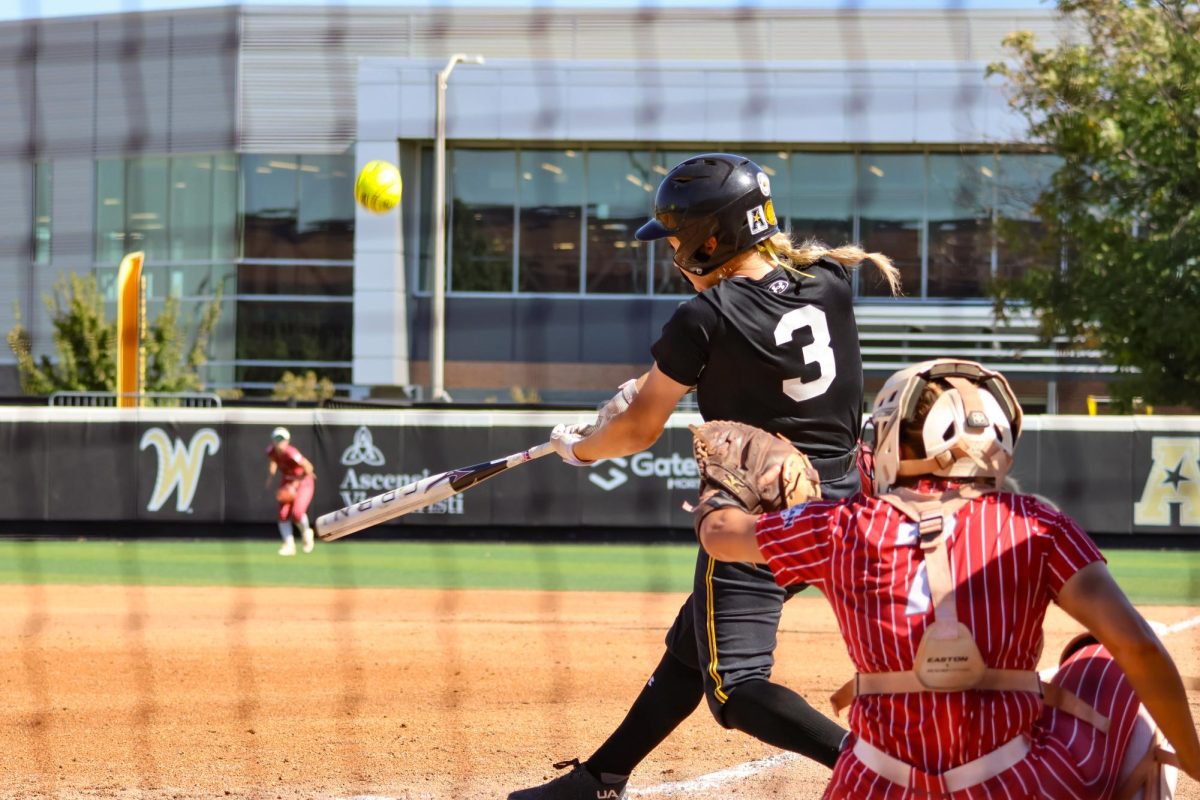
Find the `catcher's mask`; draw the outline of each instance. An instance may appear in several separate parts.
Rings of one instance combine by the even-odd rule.
[[[998,488],[1002,484],[1011,464],[1022,421],[1022,410],[1007,380],[1000,374],[972,361],[953,359],[937,359],[911,366],[892,375],[877,395],[872,416],[876,439],[874,483],[877,494],[883,494],[893,487],[901,476],[932,475],[955,478],[992,478]],[[922,424],[921,435],[926,457],[917,459],[902,459],[900,449],[900,430],[903,425]],[[925,387],[934,380],[950,384],[921,421],[916,419],[917,404]]]
[[[724,153],[713,153],[693,157],[674,167],[661,182],[655,197],[654,218],[640,227],[635,234],[638,240],[647,241],[673,236],[680,241],[674,260],[677,267],[696,275],[705,275],[717,269],[732,258],[780,232],[771,198],[770,180],[764,170],[748,158]],[[711,253],[704,251],[708,237],[715,237],[718,243]]]

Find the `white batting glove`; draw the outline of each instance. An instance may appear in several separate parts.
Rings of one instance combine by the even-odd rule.
[[[579,467],[588,466],[595,462],[581,460],[574,454],[574,446],[592,432],[593,426],[588,423],[570,425],[560,424],[553,429],[551,435],[551,443],[564,462],[570,465]]]
[[[625,411],[632,403],[638,392],[637,379],[633,378],[620,385],[618,393],[598,408],[597,427]]]

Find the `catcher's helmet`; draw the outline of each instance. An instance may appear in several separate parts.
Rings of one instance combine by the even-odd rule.
[[[875,447],[874,483],[877,494],[887,493],[899,477],[930,474],[947,477],[972,478],[992,477],[999,489],[1012,463],[1013,454],[1022,425],[1022,409],[1004,375],[971,361],[956,359],[938,359],[917,364],[893,374],[878,393],[872,416],[876,436]],[[915,412],[924,387],[933,380],[945,381],[950,387],[935,402],[921,423],[925,458],[903,460],[900,451],[900,426],[918,423]]]
[[[716,269],[733,257],[779,232],[771,197],[769,178],[761,168],[748,158],[730,154],[714,153],[693,157],[674,167],[662,181],[656,193],[654,217],[637,230],[636,238],[644,241],[673,236],[681,241],[675,255],[675,265],[696,275],[704,275]],[[704,244],[711,235],[717,238],[716,248],[710,253],[704,252]]]

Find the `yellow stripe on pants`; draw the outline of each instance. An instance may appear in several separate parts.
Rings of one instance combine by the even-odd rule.
[[[718,668],[718,659],[713,600],[713,585],[712,581],[716,560],[710,557],[708,561],[705,578],[706,588],[706,629],[710,653],[708,672],[715,684],[714,695],[719,702],[723,704],[727,701],[728,696],[722,689],[722,680]]]

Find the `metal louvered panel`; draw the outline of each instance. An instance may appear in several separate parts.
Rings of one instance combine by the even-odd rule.
[[[30,24],[14,24],[0,28],[0,74],[6,79],[0,80],[0,159],[30,158],[35,146],[34,101],[35,72],[34,67],[37,43],[36,28]]]
[[[81,157],[55,158],[51,164],[52,185],[60,190],[51,192],[51,250],[52,270],[41,268],[41,272],[82,271],[93,263],[96,190],[96,165],[90,154]]]
[[[242,22],[242,50],[239,82],[241,123],[238,149],[247,152],[289,152],[340,153],[355,140],[357,60],[363,55],[407,55],[408,29],[406,15],[368,10],[299,10],[245,9]]]
[[[629,60],[632,68],[646,69],[649,65],[701,58],[711,62],[847,61],[966,61],[978,64],[1005,56],[1001,42],[1008,31],[1030,29],[1045,43],[1058,39],[1070,26],[1053,11],[1036,9],[1014,11],[964,10],[865,12],[816,10],[694,9],[482,9],[452,8],[379,10],[340,7],[332,9],[254,8],[244,9],[241,76],[241,150],[256,152],[286,151],[341,152],[354,141],[356,59],[385,56],[440,60],[455,52],[481,53],[490,59],[568,60]],[[547,68],[549,82],[563,77],[562,63]]]
[[[201,13],[107,15],[93,18],[45,19],[34,22],[0,25],[0,157],[69,157],[85,155],[119,156],[176,151],[229,151],[234,147],[236,111],[237,9],[220,9]]]
[[[170,148],[171,152],[227,152],[235,149],[237,140],[237,81],[238,23],[236,10],[227,10],[211,16],[176,17],[172,20],[169,122]]]
[[[95,153],[100,156],[111,156],[166,152],[168,148],[170,49],[170,19],[162,16],[128,14],[110,18],[100,18],[96,26],[97,48],[96,97],[97,108]]]
[[[75,21],[67,23],[39,26],[36,71],[37,123],[36,158],[90,155],[93,147],[91,122],[97,108],[94,90],[95,25],[88,21]]]

